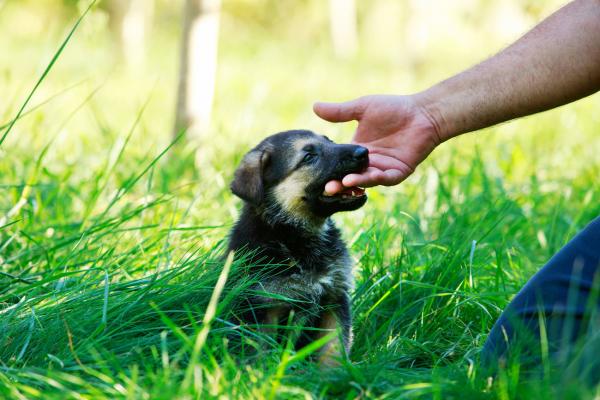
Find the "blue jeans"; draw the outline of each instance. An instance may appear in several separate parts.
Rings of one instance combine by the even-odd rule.
[[[526,364],[539,365],[540,361],[561,359],[568,363],[579,357],[584,357],[580,362],[591,368],[590,362],[594,364],[597,372],[600,368],[600,296],[600,216],[593,221],[555,255],[527,283],[505,309],[491,330],[482,350],[482,360],[485,365],[494,367],[503,362],[516,358]]]

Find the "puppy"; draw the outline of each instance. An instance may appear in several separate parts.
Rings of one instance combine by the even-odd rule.
[[[295,346],[299,348],[339,328],[341,333],[339,341],[331,341],[320,350],[319,359],[326,364],[334,363],[344,350],[348,355],[352,339],[352,318],[349,292],[353,289],[352,262],[341,236],[330,216],[336,212],[356,210],[365,204],[367,196],[363,188],[353,187],[331,197],[324,194],[325,184],[332,179],[341,180],[346,174],[364,171],[368,164],[368,150],[361,146],[335,143],[326,137],[304,130],[292,130],[271,135],[245,155],[236,171],[231,187],[232,192],[244,201],[241,216],[230,233],[229,250],[250,254],[253,261],[264,263],[250,271],[259,282],[252,288],[256,294],[249,299],[251,311],[242,318],[249,322],[272,326],[287,322],[292,310],[296,317],[303,316],[305,324],[313,329],[303,333]],[[270,264],[267,269],[264,265],[265,261]]]

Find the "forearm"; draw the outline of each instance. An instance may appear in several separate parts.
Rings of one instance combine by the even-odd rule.
[[[584,97],[600,90],[600,0],[576,0],[557,11],[512,45],[489,59],[470,69],[417,94],[415,98],[434,122],[441,140],[446,140],[456,135],[486,127],[518,117],[550,109]]]

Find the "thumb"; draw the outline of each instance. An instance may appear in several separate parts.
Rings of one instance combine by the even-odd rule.
[[[323,119],[332,122],[344,122],[361,119],[364,109],[364,103],[361,98],[350,101],[339,103],[334,103],[316,102],[313,106],[314,113]]]

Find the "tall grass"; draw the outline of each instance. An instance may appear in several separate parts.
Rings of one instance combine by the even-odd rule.
[[[275,48],[268,45],[252,62],[235,69],[236,53],[225,54],[225,93],[250,93],[248,103],[220,94],[212,139],[202,146],[202,165],[194,166],[194,149],[182,140],[174,145],[163,129],[167,116],[155,109],[168,107],[161,84],[149,95],[123,91],[141,104],[123,115],[104,96],[110,96],[110,76],[107,84],[82,85],[27,114],[27,104],[14,100],[8,108],[0,161],[0,368],[0,398],[74,398],[406,398],[592,398],[599,393],[573,378],[554,374],[544,379],[527,377],[516,363],[489,380],[478,367],[478,352],[499,313],[532,273],[578,230],[600,213],[597,148],[590,116],[598,101],[593,99],[578,106],[483,133],[485,142],[472,136],[460,139],[437,151],[409,181],[394,189],[369,189],[370,201],[358,212],[335,216],[355,257],[357,286],[353,296],[355,341],[348,362],[325,371],[308,359],[314,347],[295,353],[288,339],[295,329],[282,330],[284,338],[278,343],[251,326],[238,326],[232,316],[250,285],[244,260],[226,264],[223,252],[227,231],[237,215],[238,202],[226,189],[233,170],[245,150],[262,136],[300,123],[331,131],[338,140],[349,138],[349,128],[334,128],[311,120],[308,111],[314,92],[302,91],[305,83],[286,78],[288,100],[265,113],[265,95],[248,83],[245,66],[260,74],[272,66]],[[338,66],[325,57],[314,62],[322,77],[313,85],[325,85],[328,72]],[[276,75],[266,82],[270,95],[283,77]],[[301,49],[291,57],[300,64],[309,52]],[[55,78],[46,69],[36,88]],[[357,72],[350,66],[339,73],[348,80]],[[51,107],[60,98],[60,113]],[[567,127],[576,132],[565,140]],[[370,90],[367,82],[359,90]]]

